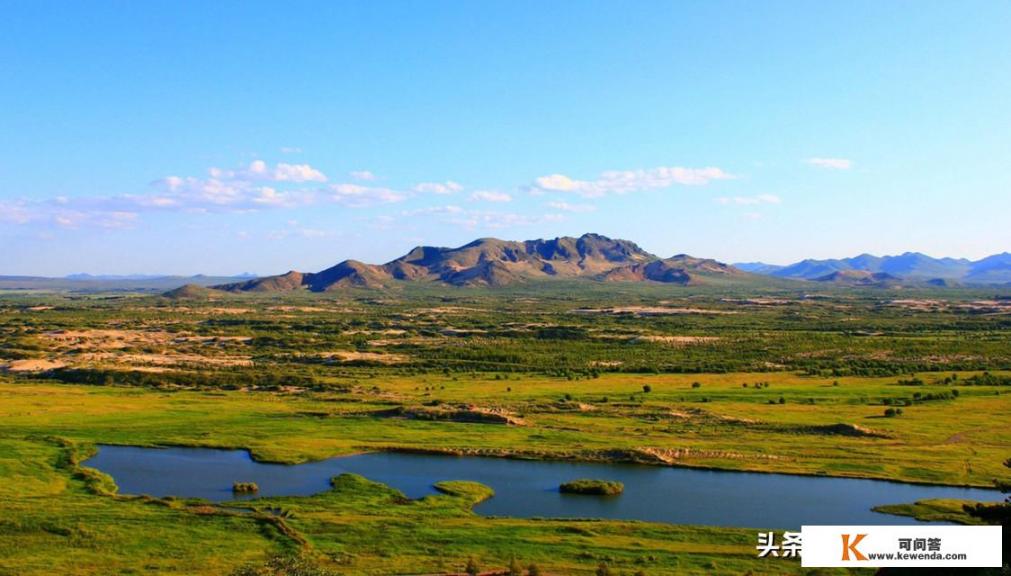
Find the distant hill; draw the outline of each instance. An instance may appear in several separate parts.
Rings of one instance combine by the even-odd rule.
[[[682,254],[671,258],[654,260],[650,262],[618,267],[604,274],[601,279],[612,281],[649,281],[687,285],[703,284],[711,282],[716,278],[737,279],[745,280],[753,275],[729,265],[721,263],[711,259],[701,259]]]
[[[182,276],[152,276],[148,277],[130,276],[93,276],[85,274],[76,274],[71,276],[60,278],[25,276],[0,276],[0,290],[22,290],[72,292],[98,292],[117,291],[162,292],[190,284],[201,286],[210,286],[235,281],[242,278],[234,276],[209,276],[199,275],[186,277]]]
[[[647,282],[690,285],[732,281],[760,281],[759,277],[719,262],[682,255],[662,259],[645,251],[633,242],[592,234],[577,237],[563,237],[546,240],[510,241],[485,237],[456,248],[418,246],[401,257],[382,265],[372,265],[350,259],[317,273],[289,272],[285,274],[216,286],[220,290],[235,292],[266,292],[298,290],[321,292],[350,287],[383,288],[406,282],[423,282],[456,286],[477,286],[500,287],[533,280],[578,279],[601,281]]]
[[[897,286],[901,284],[901,279],[896,276],[886,273],[876,273],[863,270],[841,270],[813,279],[817,282],[830,283],[851,286],[872,287],[882,287]]]
[[[734,263],[733,266],[743,271],[757,274],[770,275],[784,267],[780,265],[769,264],[761,262],[743,262],[741,263]]]
[[[1011,283],[1011,253],[1005,252],[1004,253],[993,255],[972,263],[969,271],[962,279],[964,282],[982,284],[1002,284]]]
[[[878,256],[863,254],[852,258],[816,260],[808,259],[786,266],[767,265],[759,262],[736,265],[743,270],[782,278],[806,280],[818,280],[837,272],[860,271],[875,274],[886,274],[901,280],[923,282],[931,285],[984,284],[1002,284],[1011,282],[1011,254],[1005,253],[995,255],[976,261],[952,258],[934,258],[921,253],[909,252],[900,255],[890,256]]]
[[[221,292],[216,290],[195,284],[187,284],[166,292],[162,295],[169,298],[179,300],[203,300],[212,298],[216,295],[221,295]]]

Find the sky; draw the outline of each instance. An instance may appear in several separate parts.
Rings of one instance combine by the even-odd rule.
[[[769,262],[919,251],[935,256],[979,258],[1011,247],[1011,2],[871,1],[437,1],[97,1],[6,0],[0,22],[0,275],[257,273],[320,270],[347,258],[382,264],[420,244],[454,246],[487,236],[516,240],[596,233],[632,240],[661,257],[684,253],[731,262]]]

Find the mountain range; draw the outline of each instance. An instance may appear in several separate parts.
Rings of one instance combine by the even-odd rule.
[[[908,252],[894,256],[877,256],[865,254],[850,258],[817,260],[809,259],[785,266],[772,265],[759,262],[739,263],[733,266],[745,271],[781,278],[807,280],[823,280],[839,273],[867,273],[878,276],[879,281],[921,281],[936,285],[944,285],[953,283],[976,284],[1002,284],[1011,282],[1011,253],[996,254],[974,261],[962,258],[934,258],[918,252]]]
[[[584,279],[602,281],[648,281],[686,286],[734,281],[760,280],[759,276],[713,260],[697,258],[682,254],[660,259],[632,242],[590,233],[578,237],[563,237],[547,240],[509,241],[492,238],[482,238],[457,248],[418,246],[401,257],[381,265],[368,264],[354,260],[346,260],[328,269],[314,273],[291,271],[284,274],[215,286],[215,289],[233,292],[267,292],[301,290],[321,292],[348,287],[385,288],[400,282],[423,282],[456,286],[505,286],[531,280],[557,279]]]
[[[562,279],[602,282],[641,282],[682,286],[700,285],[758,287],[802,285],[806,282],[855,287],[949,287],[963,285],[1011,285],[1011,254],[1006,252],[977,260],[931,257],[914,251],[895,256],[860,255],[852,258],[821,260],[809,259],[785,266],[754,262],[730,264],[683,254],[663,258],[645,251],[633,242],[594,234],[517,242],[484,237],[456,248],[420,246],[385,264],[370,264],[350,259],[318,272],[290,271],[284,274],[262,277],[247,275],[229,277],[195,276],[95,276],[81,273],[61,278],[0,276],[0,290],[106,291],[111,290],[149,291],[156,290],[180,297],[205,296],[227,292],[324,292],[348,288],[387,288],[408,283],[426,283],[431,285],[500,287],[541,280]]]

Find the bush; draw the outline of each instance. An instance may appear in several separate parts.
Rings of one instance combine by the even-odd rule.
[[[234,493],[257,493],[259,489],[258,485],[254,482],[234,482],[232,489]]]
[[[694,389],[696,389],[701,387],[701,383],[696,381],[697,382],[693,382],[691,386]]]
[[[652,388],[649,384],[641,386],[644,393],[650,393],[652,390]]]
[[[608,496],[621,494],[624,489],[623,483],[616,481],[599,480],[589,479],[580,479],[564,483],[559,486],[560,492],[573,494],[596,495],[603,495]]]
[[[319,566],[310,559],[297,556],[279,556],[269,560],[262,565],[248,565],[232,572],[230,576],[338,576],[339,573]]]
[[[480,573],[480,569],[478,565],[473,557],[469,558],[465,568],[465,573],[471,576],[476,576]]]
[[[893,417],[897,415],[897,413],[896,409],[892,408],[887,408],[884,412],[884,416],[887,417]]]

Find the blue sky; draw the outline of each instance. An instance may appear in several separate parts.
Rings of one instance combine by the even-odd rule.
[[[135,273],[270,273],[320,269],[348,257],[384,263],[418,244],[457,245],[482,236],[522,239],[597,232],[636,241],[651,252],[782,263],[803,259],[915,250],[938,256],[978,257],[1011,249],[1011,5],[1005,1],[953,3],[928,1],[740,2],[436,2],[58,2],[6,1],[0,28],[0,274]]]

